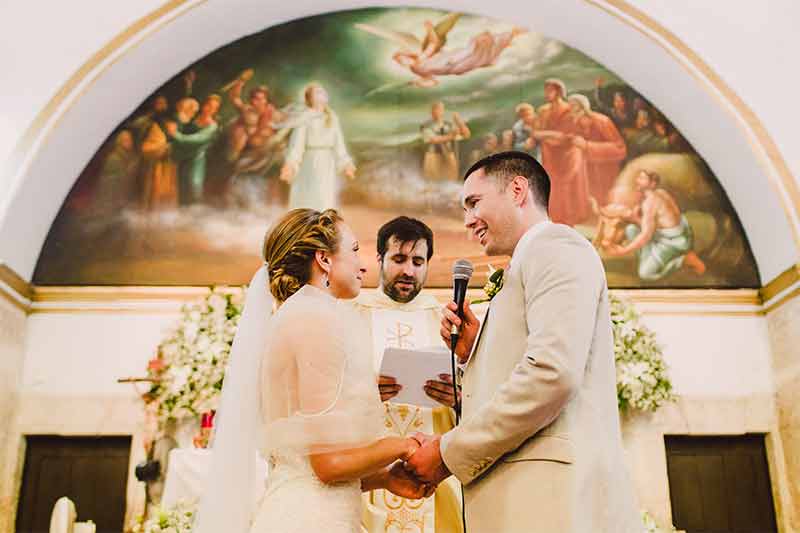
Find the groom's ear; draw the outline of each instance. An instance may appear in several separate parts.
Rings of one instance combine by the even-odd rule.
[[[533,200],[529,197],[531,193],[529,181],[526,177],[520,175],[516,175],[509,184],[513,197],[516,203],[521,206]]]

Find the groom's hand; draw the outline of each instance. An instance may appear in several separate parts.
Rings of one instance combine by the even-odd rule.
[[[417,478],[405,469],[402,462],[398,461],[389,469],[385,487],[389,491],[402,498],[411,499],[417,499],[426,498],[432,495],[435,491],[436,486],[422,481]]]
[[[464,317],[463,321],[457,316],[457,306],[455,302],[451,302],[443,308],[440,335],[447,347],[452,349],[450,339],[451,329],[454,324],[459,330],[459,337],[455,348],[455,352],[461,362],[466,362],[472,350],[481,323],[471,309],[468,301],[464,301]]]
[[[405,468],[422,481],[436,486],[452,474],[443,462],[440,451],[440,443],[441,437],[438,435],[428,437],[422,437],[423,442],[421,447],[405,462]]]

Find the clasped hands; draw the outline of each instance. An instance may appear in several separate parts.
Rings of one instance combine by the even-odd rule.
[[[440,483],[452,474],[443,462],[440,451],[440,436],[421,433],[416,433],[405,440],[410,446],[403,460],[393,464],[388,471],[388,478],[386,484],[386,489],[401,497],[411,499],[418,499],[431,497]]]

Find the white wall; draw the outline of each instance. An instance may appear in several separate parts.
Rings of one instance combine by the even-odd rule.
[[[173,313],[164,308],[155,313],[146,310],[109,312],[34,313],[28,318],[24,366],[21,387],[25,395],[92,396],[117,396],[130,397],[133,392],[132,386],[116,384],[116,378],[143,375],[147,360],[153,356],[156,345],[168,332],[178,318],[178,304],[173,304]],[[645,323],[656,332],[658,341],[662,344],[677,393],[694,397],[740,397],[755,394],[768,394],[774,391],[768,330],[763,316],[725,316],[722,310],[710,315],[675,315],[680,311],[671,306],[668,314],[659,314],[659,304],[648,304],[647,309],[654,312],[644,316]]]
[[[765,317],[737,316],[689,316],[653,315],[644,317],[644,322],[657,333],[657,338],[663,348],[677,394],[695,397],[742,397],[754,394],[770,394],[774,389],[769,339]]]
[[[33,313],[28,320],[26,351],[22,382],[22,387],[26,394],[54,394],[68,396],[90,396],[94,395],[129,396],[133,393],[133,385],[116,383],[117,378],[144,375],[147,361],[151,358],[158,343],[166,334],[179,315],[173,313],[145,314],[126,312],[118,313],[83,312],[79,313]]]
[[[83,0],[76,2],[54,2],[46,0],[30,0],[23,2],[0,2],[0,63],[5,81],[0,88],[0,161],[4,161],[22,134],[36,116],[59,89],[91,56],[134,21],[163,4],[163,0],[138,0],[134,2]]]

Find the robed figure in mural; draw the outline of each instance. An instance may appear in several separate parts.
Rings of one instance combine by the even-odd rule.
[[[560,79],[549,79],[545,81],[544,94],[547,103],[539,108],[539,125],[541,129],[535,133],[536,138],[541,141],[542,164],[552,179],[549,211],[551,219],[555,222],[572,225],[583,222],[590,215],[589,187],[584,154],[580,148],[570,141],[568,136],[574,133],[576,129],[570,106],[566,100],[566,86]]]
[[[589,194],[599,205],[606,205],[609,201],[608,195],[620,171],[622,162],[625,158],[627,153],[626,145],[619,131],[612,120],[603,114],[592,111],[589,100],[585,95],[575,94],[569,96],[568,101],[574,122],[574,133],[568,137],[570,144],[579,150],[581,156],[585,163]]]
[[[311,84],[306,89],[304,95],[306,109],[290,119],[287,127],[293,127],[285,157],[285,161],[280,174],[280,179],[290,184],[289,209],[300,208],[310,208],[320,210],[337,207],[338,203],[339,182],[338,177],[341,173],[351,180],[355,177],[356,168],[347,150],[338,117],[328,104],[328,92],[319,84]]]

